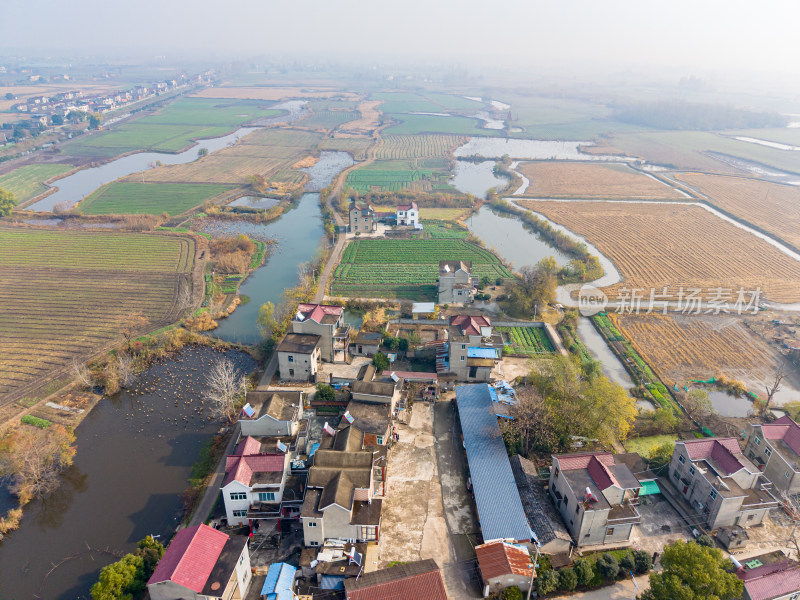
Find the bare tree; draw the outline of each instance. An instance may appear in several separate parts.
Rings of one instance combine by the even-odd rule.
[[[136,375],[133,365],[133,359],[130,354],[123,352],[119,352],[117,356],[117,364],[120,384],[124,387],[126,387],[132,383]]]
[[[82,384],[87,387],[91,387],[93,383],[90,372],[86,364],[76,358],[73,358],[72,363],[72,372],[74,377]]]
[[[194,304],[193,291],[191,282],[187,279],[181,279],[179,287],[179,291],[177,301],[178,314],[181,314],[188,309],[192,308]]]
[[[775,370],[773,382],[771,386],[765,386],[767,397],[763,409],[764,414],[767,414],[770,405],[774,395],[781,389],[781,384],[786,375],[782,365]]]
[[[24,426],[14,431],[6,442],[7,450],[0,457],[0,470],[7,472],[12,482],[11,489],[20,499],[24,503],[35,497],[44,497],[56,489],[60,483],[60,473],[71,464],[75,453],[74,433],[60,425],[53,425],[45,430]]]
[[[236,368],[232,361],[227,358],[215,363],[206,376],[207,387],[203,394],[205,399],[209,401],[211,414],[216,417],[232,423],[238,413],[239,403],[246,391],[246,379]]]

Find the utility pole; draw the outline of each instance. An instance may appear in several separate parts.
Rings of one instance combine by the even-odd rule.
[[[540,551],[540,547],[538,543],[536,545],[536,551],[535,556],[533,561],[531,578],[530,585],[527,596],[527,600],[530,600],[535,578],[536,578],[536,570],[538,566],[538,559]]]

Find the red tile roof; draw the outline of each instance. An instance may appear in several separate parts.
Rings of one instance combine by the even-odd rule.
[[[766,439],[773,440],[783,440],[796,454],[800,455],[800,426],[787,415],[785,415],[769,425],[762,425],[763,434]]]
[[[532,573],[532,566],[529,552],[523,547],[506,543],[501,541],[497,541],[486,544],[480,545],[475,548],[482,576],[485,582],[496,577],[513,574],[530,577]]]
[[[318,323],[320,323],[323,317],[327,315],[341,316],[343,313],[343,307],[339,306],[316,304],[300,303],[297,312],[303,315],[303,319],[306,320],[310,319]]]
[[[491,327],[491,320],[485,316],[456,315],[450,318],[450,325],[459,327],[464,335],[481,335],[481,327]]]
[[[587,469],[592,479],[600,490],[603,491],[612,486],[622,487],[615,477],[604,463],[599,460],[596,456],[592,456],[589,462]]]
[[[683,441],[691,460],[696,460],[711,459],[728,475],[737,472],[745,467],[736,456],[742,454],[737,438],[731,437],[729,438],[723,438],[688,440]]]
[[[416,202],[412,202],[410,204],[406,204],[398,205],[396,210],[400,211],[417,210],[418,208]]]
[[[202,591],[229,537],[228,535],[203,524],[186,528],[176,533],[148,582],[149,585],[166,581],[170,581],[199,593]]]
[[[776,572],[771,572],[760,577],[750,578],[745,570],[744,577],[741,573],[737,573],[739,577],[745,580],[744,586],[750,600],[771,600],[784,597],[791,593],[800,591],[800,565],[794,563],[787,566],[787,569]]]
[[[596,453],[588,453],[572,454],[556,455],[561,470],[564,471],[582,469],[588,469],[589,465],[593,458],[607,467],[615,465],[614,457],[611,453],[605,452],[598,452]]]
[[[285,455],[281,453],[264,454],[260,453],[261,443],[249,436],[237,446],[236,454],[226,456],[226,476],[223,487],[234,481],[241,483],[245,486],[249,486],[254,473],[271,472],[283,472],[285,463]]]
[[[364,574],[360,577],[345,579],[346,600],[448,600],[441,574],[436,562],[431,559],[400,565]]]

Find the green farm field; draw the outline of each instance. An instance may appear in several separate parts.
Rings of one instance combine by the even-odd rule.
[[[47,191],[47,186],[43,183],[51,178],[71,170],[74,166],[66,164],[38,164],[23,166],[0,177],[0,189],[4,189],[13,193],[17,204],[23,203],[32,198]]]
[[[214,184],[148,183],[125,182],[114,182],[102,187],[80,203],[76,208],[80,213],[90,215],[113,214],[161,214],[165,212],[171,216],[179,214],[200,205],[205,201],[215,197],[233,188],[234,186]]]
[[[450,176],[446,159],[422,159],[420,160],[394,160],[376,161],[361,168],[351,171],[347,177],[347,185],[357,191],[363,193],[374,191],[389,191],[396,192],[407,190],[422,192],[440,191],[454,193],[459,193],[448,183]]]
[[[495,331],[506,334],[507,341],[505,344],[504,352],[512,355],[533,356],[555,352],[555,350],[543,327],[496,327]]]
[[[127,152],[143,150],[178,152],[189,146],[194,140],[221,136],[241,125],[259,118],[277,115],[282,111],[263,108],[266,103],[248,100],[229,100],[198,98],[185,98],[174,101],[156,113],[133,120],[107,130],[84,136],[64,146],[62,151],[71,156],[111,157]]]
[[[351,241],[345,249],[341,262],[336,268],[331,286],[331,295],[351,297],[405,298],[417,300],[435,300],[438,274],[438,264],[440,260],[459,260],[472,261],[474,276],[479,277],[486,275],[492,279],[513,277],[511,273],[490,251],[460,239],[413,239],[401,240],[365,239]]]
[[[481,120],[460,116],[450,116],[403,114],[391,114],[392,118],[401,122],[384,130],[385,135],[447,134],[466,135],[500,136],[504,133],[500,130],[485,129],[481,127]]]
[[[193,237],[141,233],[64,231],[0,226],[0,300],[4,307],[0,317],[0,404],[14,399],[38,397],[38,390],[54,379],[61,377],[69,370],[73,358],[84,360],[108,344],[120,339],[125,319],[139,314],[147,320],[139,330],[154,329],[176,320],[176,298],[181,285],[190,285],[196,250]]]

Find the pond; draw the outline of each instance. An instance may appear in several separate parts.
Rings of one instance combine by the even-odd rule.
[[[531,140],[478,137],[472,137],[468,142],[454,151],[456,157],[478,156],[488,158],[498,159],[505,155],[509,155],[512,159],[543,160],[555,159],[560,160],[573,160],[626,161],[631,159],[627,157],[604,155],[593,155],[581,153],[578,149],[579,146],[592,146],[593,142],[571,141]]]
[[[164,165],[183,164],[197,160],[199,150],[204,147],[211,153],[234,143],[241,137],[255,130],[251,127],[245,127],[227,135],[200,141],[195,145],[180,153],[141,152],[122,157],[99,166],[80,170],[73,174],[58,180],[52,184],[58,190],[26,208],[30,210],[41,211],[50,211],[58,204],[62,204],[70,208],[102,186],[124,176],[152,168],[158,160]]]
[[[468,229],[483,241],[487,248],[495,249],[504,260],[512,263],[515,269],[519,269],[524,266],[532,266],[536,264],[543,258],[550,256],[554,258],[559,266],[564,266],[569,262],[570,258],[543,240],[535,233],[524,225],[522,221],[514,216],[496,212],[487,206],[483,206],[476,214],[471,215],[467,221]]]
[[[309,174],[310,178],[305,189],[308,192],[317,192],[329,186],[340,172],[346,168],[352,166],[355,162],[352,156],[346,152],[324,151],[320,153],[319,160],[312,166],[301,170]]]
[[[449,183],[462,192],[471,194],[479,198],[484,198],[487,192],[492,188],[503,189],[508,183],[508,179],[504,177],[498,177],[494,174],[493,170],[496,163],[492,161],[473,162],[460,160],[456,162],[454,174]]]
[[[753,412],[753,402],[749,400],[746,396],[736,396],[728,393],[727,391],[718,389],[706,389],[713,407],[716,412],[725,417],[745,417],[749,415]]]
[[[197,460],[201,447],[219,427],[219,422],[209,421],[200,401],[204,380],[201,374],[224,356],[232,359],[242,373],[253,371],[255,364],[249,355],[241,352],[222,352],[206,347],[186,347],[172,359],[159,362],[140,375],[129,390],[100,401],[77,428],[78,451],[73,465],[65,474],[60,488],[47,500],[33,502],[26,507],[21,527],[0,543],[0,598],[17,599],[40,597],[49,600],[71,600],[89,598],[88,591],[102,567],[117,559],[104,550],[129,552],[135,549],[136,542],[149,534],[160,535],[165,542],[177,526],[182,513],[181,493],[186,489],[192,464]],[[60,566],[47,575],[53,565],[63,562]]]
[[[257,209],[264,210],[274,207],[279,203],[279,200],[275,198],[252,196],[243,196],[229,203],[228,206],[239,206]]]

